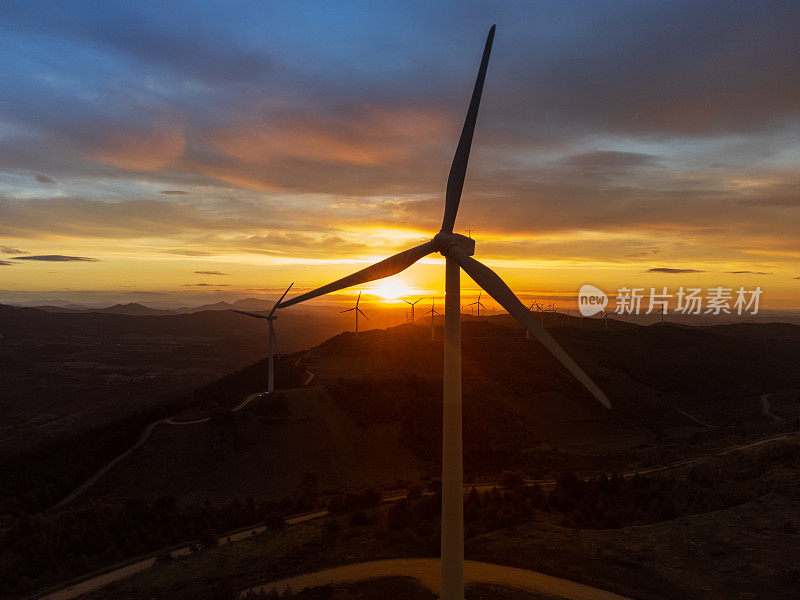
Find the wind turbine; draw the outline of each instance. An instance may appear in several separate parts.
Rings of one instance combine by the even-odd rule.
[[[432,298],[432,308],[424,314],[431,314],[431,340],[435,340],[435,330],[434,323],[435,315],[439,315],[438,311],[435,310],[435,298]]]
[[[453,232],[463,187],[475,125],[495,29],[492,25],[488,35],[466,118],[447,182],[443,220],[440,231],[429,241],[399,253],[336,281],[283,302],[280,306],[287,307],[338,290],[391,276],[401,272],[431,253],[439,252],[446,258],[445,295],[443,406],[441,572],[441,600],[463,600],[464,587],[463,574],[464,548],[463,499],[462,408],[460,298],[460,277],[462,269],[501,306],[531,332],[554,357],[583,384],[590,393],[608,409],[611,405],[606,396],[545,329],[495,272],[473,258],[476,243],[473,239]]]
[[[538,308],[539,314],[539,320],[541,324],[542,322],[542,311],[543,311],[542,307],[537,301],[533,301],[529,307],[528,309],[530,313],[531,311],[532,313],[534,305]],[[530,340],[530,332],[527,328],[526,331],[526,338]]]
[[[276,301],[269,313],[264,315],[237,310],[235,312],[259,319],[267,319],[268,323],[268,365],[267,394],[274,392],[274,353],[277,353],[277,345],[274,327],[274,323],[277,319],[275,313],[280,303],[294,284],[292,283],[283,294],[278,301]]]
[[[482,292],[479,292],[478,300],[475,302],[469,304],[469,306],[471,306],[475,305],[477,310],[477,317],[480,317],[480,309],[485,307],[480,301],[481,296]]]
[[[357,299],[356,304],[353,308],[347,309],[340,311],[340,313],[344,313],[354,311],[355,313],[355,337],[359,336],[358,335],[358,317],[360,313],[365,319],[370,320],[359,307],[360,298],[362,292],[360,291]]]
[[[423,299],[421,298],[413,302],[403,299],[403,301],[411,306],[411,321],[413,324],[414,320],[414,305],[419,302]]]

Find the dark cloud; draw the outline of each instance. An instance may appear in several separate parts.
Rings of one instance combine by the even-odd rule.
[[[570,167],[593,170],[598,169],[610,170],[625,169],[639,167],[652,166],[658,163],[657,157],[649,154],[604,150],[598,151],[581,153],[568,156],[558,161],[561,164]]]
[[[224,276],[222,275],[227,275],[229,274],[217,271],[195,271],[196,274],[213,275]]]
[[[706,271],[694,269],[682,268],[654,267],[656,268],[651,268],[646,272],[657,273],[681,274],[688,273],[702,273]]]
[[[54,184],[57,182],[51,178],[47,176],[43,175],[36,175],[35,178],[37,181],[41,183],[51,185],[49,184]]]
[[[189,192],[181,190],[163,190],[159,192],[160,194],[169,195],[187,195],[190,193]]]
[[[4,260],[0,260],[0,266],[11,266],[14,264],[12,263]]]
[[[50,262],[97,262],[97,259],[88,257],[84,257],[61,255],[34,255],[32,256],[19,256],[13,257],[13,260],[26,260]]]
[[[639,258],[648,257],[660,253],[660,249],[650,249],[652,250],[647,250],[635,252],[634,253],[626,254],[625,257],[630,258]]]
[[[191,284],[182,284],[182,287],[229,287],[229,284],[206,283],[195,283]]]
[[[17,248],[5,246],[0,246],[0,254],[29,254],[29,252],[26,252]]]
[[[773,273],[745,270],[741,270],[737,271],[729,271],[725,273],[732,274],[744,274],[765,275],[773,275]]]

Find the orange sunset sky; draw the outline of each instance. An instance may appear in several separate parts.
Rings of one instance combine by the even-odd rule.
[[[800,309],[800,81],[796,73],[800,50],[797,3],[502,3],[457,9],[456,4],[340,7],[322,3],[298,7],[254,5],[232,11],[188,3],[73,6],[68,10],[25,3],[0,16],[0,239],[0,302],[45,298],[181,303],[253,296],[272,298],[294,280],[296,291],[308,290],[431,237],[439,229],[446,180],[488,26],[496,21],[497,32],[456,229],[477,239],[476,256],[496,270],[519,295],[572,297],[585,282],[609,291],[622,287],[763,287],[762,307]],[[443,293],[443,261],[432,256],[388,282],[363,286],[378,299]],[[465,279],[466,296],[478,287]]]

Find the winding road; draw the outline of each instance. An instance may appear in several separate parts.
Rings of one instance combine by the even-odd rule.
[[[308,587],[317,587],[332,584],[360,581],[390,576],[411,577],[435,593],[439,593],[440,579],[440,560],[431,558],[391,559],[358,563],[327,569],[273,582],[246,590],[241,593],[275,590],[282,593],[287,587],[296,592]],[[568,580],[533,571],[490,563],[466,560],[464,564],[464,578],[466,584],[477,583],[493,584],[521,589],[533,593],[544,594],[570,600],[631,600],[617,594]]]
[[[40,600],[70,600],[93,591],[100,589],[112,583],[132,576],[154,567],[156,563],[156,558],[151,556],[85,580],[43,596]],[[249,538],[253,535],[265,531],[266,527],[262,526],[256,526],[236,531],[218,538],[218,545],[223,545]],[[290,517],[285,520],[287,525],[293,525],[325,516],[329,514],[327,510],[322,510]],[[192,554],[195,543],[171,551],[171,555],[176,558]]]
[[[210,421],[210,417],[188,421],[175,421],[174,416],[166,419],[163,422],[170,425],[190,425],[208,422]],[[242,402],[231,410],[231,412],[237,412],[247,406],[254,399],[265,394],[265,392],[257,392],[247,396]]]
[[[53,509],[60,507],[72,501],[85,492],[99,480],[104,475],[119,462],[125,458],[136,449],[144,444],[149,438],[155,428],[161,423],[169,425],[190,425],[202,423],[210,421],[209,417],[190,421],[175,421],[174,416],[163,420],[156,421],[147,425],[138,439],[129,448],[119,455],[114,458],[103,466],[81,485],[56,504],[50,508]],[[252,400],[264,394],[259,392],[248,395],[239,405],[232,409],[232,412],[236,412],[246,407]]]
[[[531,571],[502,566],[467,561],[476,577],[505,576],[520,577],[524,588],[531,590],[537,589],[544,594],[545,587],[525,587],[537,585],[544,586],[557,583],[562,591],[549,593],[565,598],[600,600],[610,600],[624,598],[605,591]],[[149,557],[90,578],[42,597],[41,600],[70,600],[115,582],[152,568],[155,564],[155,557]],[[704,455],[656,467],[626,473],[622,476],[651,473],[698,463],[713,457],[750,449],[798,436],[797,432],[789,432],[750,442],[733,445]],[[262,525],[241,529],[219,537],[219,545],[248,538],[255,532],[259,533],[267,529]],[[290,526],[329,515],[326,509],[288,517],[285,523]],[[499,486],[496,482],[465,485],[465,489],[475,488],[482,492]],[[172,551],[173,558],[191,554],[192,544]],[[382,497],[382,502],[394,502],[406,497],[405,492]],[[536,485],[551,486],[556,484],[554,480],[527,481],[527,485]],[[412,575],[412,569],[399,574],[424,580],[422,576]],[[481,579],[476,578],[468,581],[492,583],[492,579]],[[565,596],[563,590],[570,590],[579,595]],[[289,579],[267,585],[285,585]],[[299,581],[303,577],[310,577],[315,574],[307,574],[293,579]],[[372,572],[372,577],[385,575]],[[337,569],[330,569],[319,573],[328,573]],[[508,586],[508,578],[500,581]],[[418,559],[434,561],[438,565],[437,559]],[[374,563],[359,563],[363,565],[369,565]],[[480,565],[488,565],[488,570]],[[597,595],[584,595],[591,592]]]
[[[96,481],[137,448],[144,444],[150,436],[152,432],[162,421],[156,421],[146,426],[139,438],[125,451],[107,463],[102,467],[81,485],[51,508],[57,508],[70,502],[90,488]]]

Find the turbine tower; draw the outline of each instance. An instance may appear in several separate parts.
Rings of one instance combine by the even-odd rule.
[[[264,315],[237,310],[235,312],[259,319],[266,319],[268,323],[268,366],[267,393],[270,394],[274,391],[274,354],[277,353],[277,345],[274,327],[274,323],[277,319],[275,313],[280,303],[294,284],[292,283],[283,294],[278,301],[276,301],[269,313]]]
[[[420,302],[423,299],[421,298],[413,302],[403,299],[403,301],[411,306],[411,321],[413,324],[414,320],[414,308],[416,303]]]
[[[530,306],[528,310],[530,311],[528,312],[533,312],[533,307],[535,306],[538,308],[539,314],[538,320],[539,318],[540,323],[542,323],[542,307],[537,301],[533,301]],[[527,328],[526,330],[526,338],[529,339],[531,338],[530,332]]]
[[[438,311],[435,310],[435,298],[432,298],[432,308],[424,314],[431,314],[431,340],[435,340],[435,328],[434,323],[435,315],[439,315]]]
[[[471,306],[476,305],[477,317],[480,317],[480,309],[485,307],[480,301],[481,296],[482,292],[479,292],[478,300],[475,302],[468,304],[468,306]]]
[[[360,313],[365,319],[370,320],[359,307],[360,298],[362,292],[360,291],[357,299],[356,304],[353,308],[347,309],[340,311],[340,313],[344,313],[354,311],[355,315],[355,337],[358,337],[358,318]]]
[[[336,281],[283,302],[280,306],[287,307],[341,289],[388,277],[401,272],[431,253],[440,252],[446,259],[445,287],[443,409],[441,557],[441,600],[464,600],[463,562],[464,558],[461,357],[460,276],[462,269],[501,306],[531,332],[534,337],[608,409],[611,403],[600,389],[544,328],[495,272],[472,257],[475,251],[475,240],[453,232],[462,191],[479,106],[495,29],[493,25],[489,32],[465,121],[447,182],[443,220],[440,231],[429,241],[399,253]]]

